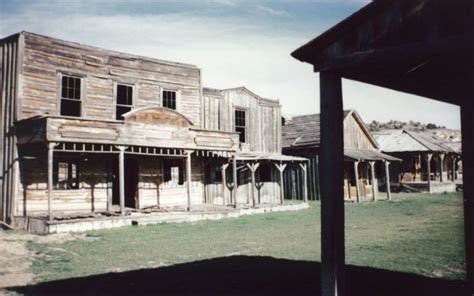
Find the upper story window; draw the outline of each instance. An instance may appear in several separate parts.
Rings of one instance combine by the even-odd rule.
[[[116,95],[116,120],[124,120],[123,115],[124,114],[132,110],[133,106],[133,87],[127,85],[117,84]]]
[[[76,77],[72,76],[62,75],[61,80],[61,94],[60,111],[60,115],[80,117],[81,115],[81,78]]]
[[[246,133],[247,129],[246,122],[246,111],[242,110],[235,110],[235,131],[239,133],[239,140],[242,144],[246,142]]]
[[[175,91],[163,90],[162,93],[162,106],[168,108],[175,110],[177,109],[177,92]]]

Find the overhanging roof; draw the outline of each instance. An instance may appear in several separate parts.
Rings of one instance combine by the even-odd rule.
[[[451,153],[455,152],[444,140],[429,132],[417,132],[401,130],[388,130],[374,133],[375,137],[380,144],[382,151],[387,153],[394,152],[438,152]]]
[[[401,162],[402,160],[398,158],[373,150],[353,149],[344,149],[344,155],[346,159],[358,161],[396,161]]]
[[[372,2],[360,10],[293,52],[292,56],[301,61],[313,64],[315,72],[326,71],[337,71],[342,77],[447,102],[457,104],[472,100],[473,87],[473,35],[472,0],[385,0]]]
[[[265,160],[281,162],[299,162],[308,161],[308,159],[301,157],[292,156],[273,153],[267,153],[247,152],[241,152],[236,154],[236,159],[242,161],[260,161]]]

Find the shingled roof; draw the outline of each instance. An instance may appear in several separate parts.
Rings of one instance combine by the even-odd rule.
[[[282,148],[295,147],[320,147],[320,114],[310,114],[306,115],[295,116],[290,119],[286,121],[282,128]],[[344,119],[348,114],[352,111],[344,111]]]
[[[402,130],[388,130],[374,133],[374,136],[379,144],[382,151],[385,152],[413,152],[417,151],[419,152],[423,151],[430,152],[457,152],[446,144],[445,141],[434,134],[427,132],[417,132]]]

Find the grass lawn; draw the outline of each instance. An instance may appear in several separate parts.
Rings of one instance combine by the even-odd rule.
[[[32,269],[38,281],[42,281],[119,271],[153,267],[233,255],[260,255],[299,260],[320,261],[320,204],[312,201],[310,209],[294,212],[264,214],[224,220],[177,224],[165,224],[88,232],[84,234],[73,234],[75,239],[60,243],[41,244],[31,241],[28,246],[35,254]],[[464,279],[464,257],[462,193],[425,195],[394,195],[398,200],[359,204],[346,204],[346,263],[351,264],[414,273],[435,277],[454,279]]]

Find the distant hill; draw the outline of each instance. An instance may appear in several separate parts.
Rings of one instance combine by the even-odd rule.
[[[413,121],[405,122],[394,120],[390,120],[389,122],[383,123],[374,120],[367,124],[368,127],[371,132],[374,132],[386,130],[400,130],[402,129],[410,131],[420,131],[429,132],[434,134],[439,137],[448,141],[456,142],[461,141],[461,132],[458,130],[448,129],[444,126],[438,126],[432,123],[425,124],[418,122]]]

